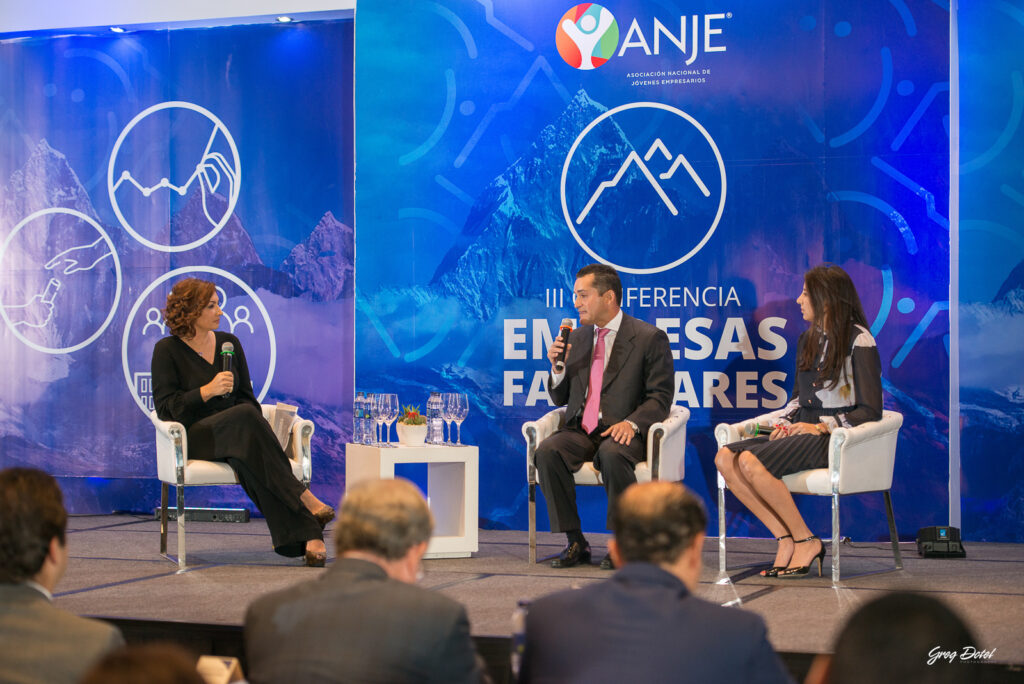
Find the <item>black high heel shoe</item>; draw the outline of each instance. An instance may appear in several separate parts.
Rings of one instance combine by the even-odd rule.
[[[759,576],[767,578],[773,578],[778,576],[781,571],[785,570],[789,566],[773,566],[768,569],[760,571]],[[788,534],[775,538],[778,543],[787,538],[792,539],[792,534]]]
[[[796,578],[808,575],[811,565],[802,566],[784,569],[778,573],[778,578]],[[820,578],[822,574],[823,561],[825,556],[825,548],[823,543],[819,537],[813,535],[803,540],[795,541],[796,544],[817,540],[821,545],[821,549],[819,553],[811,559],[811,564],[817,559]]]
[[[304,554],[304,564],[308,567],[324,567],[326,562],[327,556],[326,551],[322,552],[317,552],[309,550],[306,550]]]
[[[325,505],[312,515],[323,530],[328,523],[335,519],[336,515],[335,509],[328,505]]]

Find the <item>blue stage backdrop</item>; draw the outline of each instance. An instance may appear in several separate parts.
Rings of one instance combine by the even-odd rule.
[[[245,347],[257,395],[267,402],[286,401],[314,420],[314,480],[326,500],[338,500],[343,475],[340,455],[351,425],[353,290],[352,21],[350,16],[327,22],[31,38],[0,42],[0,312],[0,353],[5,363],[0,385],[0,465],[35,465],[61,477],[71,511],[143,510],[158,503],[149,375],[152,345],[166,333],[159,313],[172,282],[190,274],[216,282],[225,314],[221,326],[237,335]],[[244,503],[240,487],[193,494],[192,503]]]
[[[597,260],[624,271],[625,311],[667,330],[676,359],[677,403],[691,408],[685,481],[711,504],[715,485],[713,425],[780,407],[792,386],[796,339],[804,326],[795,303],[805,270],[826,260],[845,267],[857,284],[882,355],[886,406],[905,414],[893,487],[897,519],[904,536],[947,518],[948,380],[948,9],[937,1],[732,1],[561,3],[509,0],[400,1],[360,5],[357,26],[356,84],[357,218],[356,361],[362,388],[398,392],[401,402],[423,405],[430,390],[469,392],[472,408],[462,436],[481,448],[481,520],[485,527],[523,529],[526,525],[526,473],[520,424],[551,409],[545,391],[547,345],[563,316],[575,316],[570,295],[576,269]],[[857,538],[874,539],[887,535],[881,495],[850,498],[845,504],[845,530]],[[604,529],[604,493],[593,488],[580,492],[586,530]],[[766,535],[762,526],[730,502],[729,534]],[[801,498],[816,533],[827,532],[827,501]]]
[[[1024,157],[1024,130],[1020,127],[1024,108],[1024,56],[1020,47],[1024,34],[1024,1],[1004,0],[982,3],[962,2],[959,15],[960,87],[960,260],[959,264],[962,511],[963,530],[975,539],[1024,542],[1024,460],[1021,449],[1021,427],[1024,423],[1024,370],[1020,342],[1024,329],[1024,178],[1021,174],[1021,161]]]

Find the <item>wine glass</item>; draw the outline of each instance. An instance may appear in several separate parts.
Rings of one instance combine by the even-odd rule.
[[[383,443],[381,439],[383,436],[383,424],[386,422],[388,407],[386,394],[376,394],[374,402],[374,419],[376,423],[377,441],[375,446],[382,447]]]
[[[457,440],[456,445],[461,447],[461,424],[467,417],[469,409],[468,396],[464,393],[459,393],[454,395],[455,401],[455,408],[454,419],[457,425]]]
[[[441,417],[447,427],[447,433],[448,437],[444,444],[447,445],[453,445],[451,438],[451,423],[455,420],[456,403],[455,394],[449,393],[442,394]]]
[[[386,400],[386,411],[385,418],[387,425],[387,441],[384,446],[394,449],[394,445],[391,444],[390,435],[391,426],[397,419],[400,412],[400,408],[398,398],[396,394],[385,394]]]

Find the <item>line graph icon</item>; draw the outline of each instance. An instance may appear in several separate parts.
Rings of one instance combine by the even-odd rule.
[[[656,273],[674,268],[696,254],[711,239],[724,211],[727,184],[724,161],[713,138],[695,118],[672,106],[653,102],[635,102],[609,109],[596,117],[580,133],[569,150],[562,168],[560,191],[564,220],[577,243],[593,258],[628,273]]]
[[[229,220],[237,204],[241,180],[241,166],[237,147],[231,133],[217,116],[199,105],[182,101],[168,101],[150,107],[136,115],[121,132],[112,150],[107,173],[108,192],[114,211],[122,227],[139,242],[155,250],[166,252],[182,252],[198,247],[213,238]]]

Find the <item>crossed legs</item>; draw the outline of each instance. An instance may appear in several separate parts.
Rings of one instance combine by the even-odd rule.
[[[724,446],[716,453],[715,464],[731,491],[768,529],[776,539],[790,534],[791,538],[780,540],[774,566],[798,567],[808,565],[821,548],[813,544],[795,545],[794,542],[813,536],[796,506],[791,494],[783,482],[769,473],[754,454],[746,450],[737,454]]]

